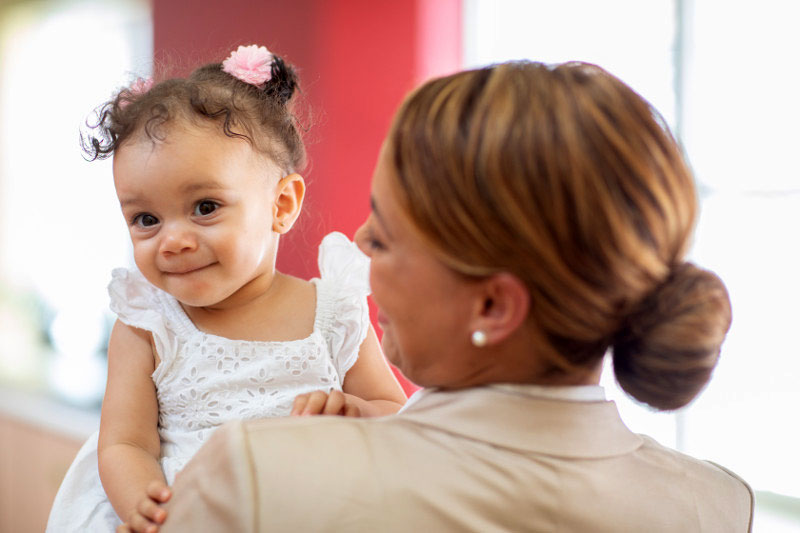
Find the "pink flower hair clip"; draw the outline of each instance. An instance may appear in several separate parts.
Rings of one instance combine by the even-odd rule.
[[[143,78],[139,77],[133,82],[129,88],[130,93],[137,96],[145,93],[149,91],[152,87],[154,83],[152,77]]]
[[[153,79],[150,77],[144,78],[138,77],[120,96],[119,105],[121,110],[129,105],[133,100],[147,92],[151,89],[154,83]]]
[[[246,83],[253,85],[259,88],[263,88],[266,82],[271,79],[271,68],[274,57],[264,46],[251,45],[249,46],[239,46],[222,64],[222,70],[227,73]]]

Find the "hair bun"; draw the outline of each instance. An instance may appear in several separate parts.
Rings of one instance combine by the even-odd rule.
[[[617,380],[623,389],[635,399],[661,410],[673,410],[684,406],[694,399],[707,383],[717,362],[721,345],[731,323],[731,308],[727,291],[722,281],[714,273],[685,262],[674,269],[670,276],[634,310],[612,343],[614,370]]]
[[[273,98],[282,105],[286,105],[291,99],[296,89],[298,81],[296,74],[293,68],[285,63],[283,59],[278,56],[273,56],[271,68],[271,77],[266,83],[264,91],[269,97]]]

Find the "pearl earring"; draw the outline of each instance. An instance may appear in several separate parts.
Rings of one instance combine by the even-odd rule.
[[[487,336],[485,332],[481,330],[476,330],[472,332],[471,339],[472,344],[477,347],[484,347],[487,343]]]

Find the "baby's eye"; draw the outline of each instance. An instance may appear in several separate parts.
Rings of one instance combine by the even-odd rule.
[[[148,228],[157,224],[158,224],[159,220],[154,216],[150,214],[146,213],[142,213],[135,216],[132,221],[132,224],[138,226],[142,228]]]
[[[194,210],[194,216],[207,216],[211,214],[219,208],[219,204],[213,201],[209,200],[204,200],[197,203]]]

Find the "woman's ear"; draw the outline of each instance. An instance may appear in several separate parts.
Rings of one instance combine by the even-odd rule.
[[[526,320],[530,307],[530,295],[528,289],[522,281],[511,273],[501,272],[490,276],[481,282],[479,292],[480,298],[476,303],[476,307],[471,325],[473,333],[478,330],[486,336],[482,338],[482,345],[490,345],[502,342],[511,336]]]
[[[290,230],[300,213],[305,193],[305,186],[303,178],[298,174],[294,173],[280,179],[276,187],[276,194],[273,206],[273,231],[282,235]]]

